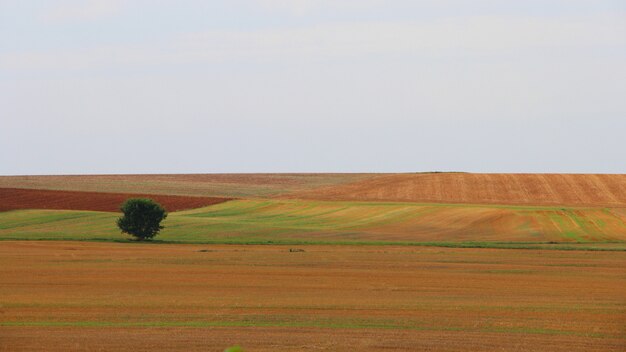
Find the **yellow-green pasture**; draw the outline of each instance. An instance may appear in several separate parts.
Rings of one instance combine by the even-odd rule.
[[[626,243],[626,218],[621,210],[606,208],[575,208],[422,204],[406,203],[331,202],[287,200],[236,200],[208,207],[180,212],[170,213],[164,224],[165,228],[156,238],[162,241],[197,243],[357,243],[454,244],[471,243],[478,244],[509,243],[611,245],[611,247],[624,247],[619,243]],[[116,227],[115,221],[119,214],[100,212],[44,210],[21,210],[0,213],[0,239],[127,240]]]

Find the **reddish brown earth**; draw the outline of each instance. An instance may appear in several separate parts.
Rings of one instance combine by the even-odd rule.
[[[0,241],[0,351],[222,351],[229,345],[240,344],[247,351],[622,351],[626,348],[626,275],[626,252],[472,249],[387,246],[300,246],[301,252],[290,252],[287,246],[123,244],[117,243]]]
[[[374,177],[346,184],[289,194],[289,198],[332,200],[423,202],[488,204],[598,206],[626,206],[626,174],[484,174],[462,173],[427,173],[423,174],[397,174]]]
[[[197,197],[139,194],[87,192],[42,190],[37,190],[10,188],[0,188],[0,211],[4,211],[20,209],[44,209],[77,210],[107,211],[114,212],[118,211],[121,204],[128,198],[149,198],[154,200],[161,204],[168,211],[175,211],[196,208],[221,203],[230,199],[226,198]]]

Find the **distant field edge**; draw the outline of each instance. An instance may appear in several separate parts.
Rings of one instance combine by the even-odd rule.
[[[438,173],[380,175],[348,183],[287,194],[287,198],[302,199],[360,201],[392,201],[434,203],[535,205],[599,206],[626,207],[626,174],[567,174],[535,173]]]
[[[461,242],[438,242],[434,241],[424,242],[378,241],[318,241],[285,239],[275,240],[224,239],[212,240],[185,241],[167,240],[138,241],[130,239],[77,238],[72,239],[47,237],[20,239],[0,237],[0,242],[37,242],[41,241],[66,242],[95,242],[122,243],[136,245],[152,245],[169,244],[192,245],[273,245],[296,246],[313,246],[317,245],[330,246],[367,246],[432,247],[478,249],[515,249],[569,251],[601,251],[626,252],[626,242],[603,242],[578,244],[574,243],[560,242],[478,242],[471,241]]]

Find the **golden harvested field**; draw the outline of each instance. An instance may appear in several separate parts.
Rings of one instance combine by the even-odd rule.
[[[324,200],[382,201],[491,204],[595,206],[626,207],[626,174],[504,174],[438,173],[388,174],[182,174],[160,175],[89,175],[67,176],[0,176],[0,187],[78,191],[125,193],[137,193],[236,198],[254,198],[281,197]]]
[[[162,350],[175,351],[220,351],[229,345],[240,344],[248,351],[377,351],[381,350],[470,351],[623,351],[626,347],[625,315],[626,311],[626,252],[614,252],[470,249],[375,246],[301,246],[302,252],[290,252],[287,246],[187,245],[68,242],[0,242],[0,351],[82,351],[105,350],[134,351]]]
[[[374,177],[346,184],[308,190],[288,195],[294,198],[337,200],[420,202],[486,204],[562,205],[579,206],[626,206],[626,174],[493,174],[453,173],[426,173],[424,174],[397,174]]]

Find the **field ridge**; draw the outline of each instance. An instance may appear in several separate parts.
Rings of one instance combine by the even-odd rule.
[[[474,204],[548,205],[626,207],[626,174],[511,174],[447,173],[421,173],[419,174],[400,174],[382,175],[345,184],[326,187],[289,194],[287,198],[325,200],[419,202]]]

